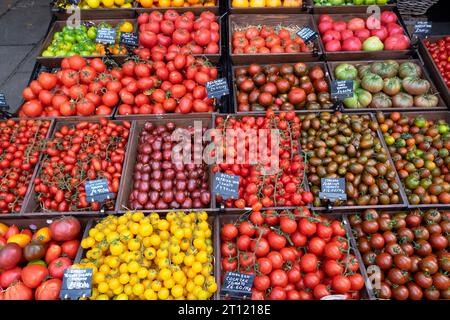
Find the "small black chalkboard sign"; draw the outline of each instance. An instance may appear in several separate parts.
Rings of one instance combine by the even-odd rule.
[[[96,180],[86,180],[85,183],[85,187],[86,197],[88,202],[102,202],[106,200],[107,199],[113,199],[115,195],[115,194],[110,191],[108,186],[108,182],[107,179],[100,179]]]
[[[306,43],[313,41],[317,38],[318,38],[318,34],[308,26],[304,26],[298,31],[297,32],[297,36],[298,36]]]
[[[6,97],[4,93],[0,93],[0,109],[9,109],[9,106],[6,101]]]
[[[338,100],[342,100],[349,97],[353,96],[354,88],[353,80],[336,80],[331,82],[331,97]]]
[[[216,173],[214,178],[213,189],[213,194],[218,194],[224,199],[232,198],[237,199],[239,195],[238,191],[240,178],[240,176],[221,173]]]
[[[104,28],[98,28],[97,31],[96,43],[109,44],[115,44],[116,38],[116,31],[114,30],[116,29],[103,27]]]
[[[226,272],[225,275],[224,282],[221,288],[221,295],[228,296],[232,298],[237,298],[241,299],[246,298],[251,298],[251,291],[253,284],[254,278],[254,274],[245,274],[234,272]]]
[[[229,92],[228,84],[226,78],[220,78],[215,80],[209,81],[206,83],[206,87],[208,98],[219,98],[230,93]]]
[[[414,26],[413,36],[414,35],[418,37],[428,35],[430,33],[433,26],[431,21],[417,21]]]
[[[120,35],[119,44],[122,45],[129,47],[138,47],[139,45],[139,41],[138,37],[136,33],[128,32],[122,32]]]
[[[93,268],[69,268],[64,271],[62,286],[60,292],[60,299],[68,299],[75,300],[81,297],[90,297],[92,294],[92,282]]]
[[[319,192],[319,199],[326,199],[330,201],[330,202],[334,202],[338,200],[347,200],[346,189],[346,183],[344,178],[321,178],[321,192]]]

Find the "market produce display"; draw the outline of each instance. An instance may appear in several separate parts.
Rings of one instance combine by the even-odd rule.
[[[390,0],[55,0],[51,2],[53,16],[34,67],[17,106],[9,96],[12,92],[0,92],[0,300],[235,300],[351,300],[374,299],[411,300],[449,300],[450,168],[450,112],[446,111],[448,94],[442,84],[450,85],[450,35],[424,37],[433,25],[428,21],[414,24],[411,42],[402,13],[405,8]],[[188,302],[177,313],[203,315]],[[7,78],[4,87],[16,89],[12,77]]]
[[[326,72],[323,65],[319,64],[307,64],[300,62],[294,64],[272,65],[266,65],[252,64],[247,67],[236,67],[234,71],[235,84],[237,89],[236,99],[238,112],[259,111],[264,111],[268,109],[286,111],[304,109],[310,110],[323,109],[329,109],[333,106],[330,95],[329,88],[329,83],[326,77]]]
[[[304,4],[302,0],[232,0],[231,5],[231,7],[236,8],[251,8],[270,7],[274,8],[279,7],[300,7]]]
[[[401,300],[427,300],[450,299],[450,280],[448,276],[449,268],[449,242],[448,238],[450,222],[450,212],[441,212],[435,209],[430,209],[425,211],[415,210],[410,212],[386,213],[368,210],[359,215],[351,215],[349,219],[357,242],[358,248],[363,258],[365,266],[379,272],[378,281],[379,287],[373,288],[375,293],[379,298]]]
[[[58,128],[43,150],[44,158],[38,175],[34,182],[34,189],[39,211],[48,212],[90,211],[99,211],[101,207],[100,202],[88,202],[84,184],[88,180],[107,179],[109,190],[113,193],[118,194],[127,142],[131,125],[128,121],[118,122],[108,121],[103,119],[96,122],[78,122],[74,125],[63,125]],[[106,209],[114,209],[114,200],[105,202]]]
[[[220,26],[214,13],[207,11],[203,12],[197,17],[190,11],[180,14],[174,10],[168,10],[164,12],[158,11],[154,11],[149,14],[145,12],[138,17],[139,31],[139,44],[144,48],[151,49],[152,52],[157,51],[165,54],[170,52],[186,54],[218,54],[220,50]]]
[[[82,56],[104,56],[107,50],[114,55],[124,55],[128,53],[126,47],[119,45],[120,35],[123,32],[133,32],[134,28],[132,22],[124,22],[114,27],[110,24],[104,22],[97,25],[92,25],[91,21],[76,27],[64,26],[62,30],[54,33],[53,37],[49,46],[40,54],[44,57],[65,56],[81,55]],[[116,44],[112,45],[106,45],[96,42],[98,28],[110,29],[114,29],[116,34]]]
[[[307,300],[320,299],[330,295],[338,294],[345,295],[346,299],[361,299],[361,291],[364,287],[364,278],[359,272],[359,263],[351,246],[349,238],[342,222],[313,214],[306,208],[301,208],[293,211],[252,211],[248,217],[234,221],[228,218],[223,218],[224,222],[221,226],[221,241],[222,273],[229,271],[235,271],[243,273],[251,273],[255,275],[251,298],[255,300]]]
[[[183,208],[183,209],[208,207],[211,200],[208,166],[204,162],[195,165],[193,153],[196,147],[193,140],[194,127],[190,126],[186,128],[176,125],[172,122],[168,122],[164,125],[156,125],[146,121],[139,136],[139,143],[133,177],[133,189],[129,197],[129,207],[134,210],[173,209]],[[192,133],[190,145],[192,163],[186,163],[180,158],[173,158],[173,150],[179,142],[172,139],[181,129]]]
[[[301,117],[301,148],[309,153],[307,170],[310,189],[314,196],[314,206],[319,207],[324,206],[324,202],[318,197],[321,189],[321,178],[345,178],[347,201],[336,201],[333,206],[345,205],[355,206],[401,204],[400,186],[395,169],[389,160],[388,152],[383,146],[377,133],[379,127],[376,121],[372,119],[370,115],[360,115],[323,112],[319,114],[311,114]]]
[[[431,83],[425,77],[422,71],[422,67],[416,62],[407,61],[403,62],[398,62],[394,60],[386,60],[367,63],[343,63],[336,66],[334,70],[334,75],[337,80],[354,80],[354,92],[353,96],[343,100],[344,106],[351,109],[368,108],[433,108],[438,106],[439,100],[436,92],[433,92]]]
[[[299,140],[300,134],[300,119],[294,111],[282,112],[276,116],[273,111],[267,111],[265,117],[242,116],[238,118],[217,116],[215,122],[216,128],[223,132],[223,137],[218,136],[214,137],[214,143],[221,148],[224,155],[231,158],[231,162],[225,161],[214,166],[213,171],[240,176],[238,195],[238,199],[228,199],[224,201],[226,207],[234,207],[238,208],[251,207],[255,208],[285,206],[302,206],[312,202],[312,193],[304,190],[304,159],[300,150]],[[240,164],[238,158],[240,150],[245,149],[248,159],[250,159],[251,144],[257,143],[248,136],[234,138],[229,138],[227,131],[240,130],[244,133],[264,129],[263,133],[267,136],[267,141],[273,141],[271,129],[276,129],[279,134],[279,149],[277,159],[271,159],[277,156],[270,156],[271,150],[267,150],[267,154],[257,159],[257,164],[247,163]],[[265,148],[264,143],[260,141],[257,148]],[[222,202],[222,198],[218,195],[217,199],[218,203]]]
[[[151,55],[151,61],[140,61],[130,60],[126,62],[117,70],[120,75],[120,87],[118,92],[120,100],[120,104],[117,111],[119,115],[138,114],[189,113],[196,112],[214,112],[214,99],[208,98],[205,85],[208,81],[215,80],[218,75],[218,69],[205,59],[174,52],[166,54],[155,50]],[[149,59],[150,52],[140,51],[139,55],[141,59]]]
[[[450,204],[450,181],[449,166],[450,134],[449,125],[445,119],[431,120],[423,116],[410,116],[394,112],[387,116],[381,113],[377,113],[377,118],[390,152],[399,176],[402,180],[408,197],[410,205],[427,204]]]
[[[450,88],[450,59],[449,61],[450,53],[450,36],[446,36],[433,43],[427,39],[424,40],[424,43],[430,54],[440,73],[444,79],[447,86]]]
[[[327,52],[350,51],[369,51],[392,50],[407,50],[410,46],[410,41],[402,26],[397,23],[397,15],[391,11],[383,11],[380,16],[380,21],[373,15],[365,19],[366,15],[349,19],[340,19],[340,16],[320,15],[318,22],[318,29]]]
[[[103,116],[110,115],[119,102],[119,93],[123,86],[120,80],[122,73],[117,69],[109,70],[104,62],[100,58],[96,58],[88,60],[78,55],[64,58],[61,63],[61,69],[55,73],[43,72],[23,90],[22,95],[26,102],[22,106],[19,113],[19,117],[36,117],[87,116],[96,115]]]
[[[51,122],[39,120],[10,120],[0,121],[0,146],[1,150],[0,155],[0,213],[20,212],[22,207],[23,201],[32,178],[33,171],[39,160],[42,141],[47,137]]]
[[[350,5],[348,6],[357,5],[384,5],[388,4],[389,0],[314,0],[314,5],[317,6],[341,6]]]
[[[85,258],[74,267],[93,268],[93,293],[90,299],[97,300],[107,300],[111,299],[122,300],[161,300],[174,299],[205,300],[211,298],[217,290],[217,285],[214,275],[212,228],[208,221],[208,215],[205,211],[191,212],[176,212],[172,211],[163,217],[155,213],[146,216],[141,212],[128,212],[121,216],[109,216],[103,219],[89,230],[89,236],[81,241],[81,246],[85,250]]]
[[[289,53],[312,52],[314,48],[314,42],[305,43],[305,42],[295,34],[300,30],[301,26],[299,25],[284,25],[281,20],[278,26],[262,25],[255,26],[248,24],[244,26],[232,25],[232,39],[231,48],[233,54],[258,54],[281,53]]]
[[[21,228],[13,224],[9,225],[0,222],[0,300],[59,300],[59,297],[64,271],[72,266],[80,244],[81,226],[79,221],[71,216],[55,220],[47,227],[32,229],[27,227]]]

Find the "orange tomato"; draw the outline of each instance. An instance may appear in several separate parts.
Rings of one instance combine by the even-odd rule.
[[[7,241],[7,243],[14,243],[18,244],[21,248],[23,248],[31,241],[31,237],[29,235],[25,234],[18,234],[11,236]]]
[[[9,227],[2,223],[0,223],[0,236],[4,236],[8,230],[9,228]]]
[[[184,0],[172,0],[172,2],[171,3],[173,7],[182,7],[184,4]]]
[[[153,5],[153,0],[140,0],[141,5],[146,8],[154,6]]]
[[[33,237],[34,239],[42,243],[48,243],[51,239],[51,233],[49,228],[47,227],[43,227],[36,232]]]

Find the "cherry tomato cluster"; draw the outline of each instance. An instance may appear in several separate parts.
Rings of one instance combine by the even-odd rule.
[[[232,39],[233,54],[258,54],[281,53],[298,53],[302,52],[307,53],[313,51],[313,44],[307,44],[299,37],[295,35],[299,28],[290,29],[286,27],[276,26],[278,27],[266,26],[268,25],[262,27],[250,26],[243,28],[239,27],[233,32]]]
[[[13,224],[8,226],[0,222],[0,300],[59,300],[60,291],[65,270],[72,266],[80,244],[81,226],[79,221],[71,216],[55,220],[49,225],[38,229],[34,226],[20,228]]]
[[[430,53],[433,59],[445,81],[448,88],[450,88],[450,35],[445,37],[437,41],[432,43],[428,40],[424,41],[425,45]]]
[[[217,78],[217,69],[209,64],[207,60],[196,58],[191,55],[177,54],[171,54],[152,57],[153,61],[148,62],[129,60],[123,64],[121,71],[124,75],[120,79],[123,86],[119,93],[121,103],[118,109],[119,115],[136,114],[188,113],[193,112],[213,112],[214,99],[208,98],[205,83]]]
[[[311,214],[307,208],[298,208],[292,212],[286,211],[278,212],[270,210],[264,211],[253,211],[248,218],[234,223],[224,223],[221,228],[221,243],[222,272],[233,271],[255,275],[252,291],[252,300],[305,300],[320,299],[326,296],[337,294],[345,295],[345,299],[360,299],[360,292],[364,287],[364,278],[359,272],[359,263],[351,252],[351,248],[346,231],[340,221]]]
[[[85,180],[107,179],[110,192],[117,193],[122,172],[122,166],[125,156],[125,150],[131,124],[125,121],[121,124],[101,119],[99,122],[80,122],[73,126],[63,125],[47,143],[44,153],[45,157],[39,174],[35,181],[35,191],[37,195],[37,201],[43,211],[54,211],[61,212],[91,210],[97,212],[100,208],[100,202],[87,202],[85,187]],[[106,209],[113,209],[114,201],[110,201],[106,203]]]
[[[185,54],[218,54],[220,50],[219,44],[220,38],[220,26],[214,13],[207,11],[202,12],[197,19],[192,11],[188,11],[180,15],[176,10],[168,10],[163,13],[159,11],[154,11],[150,13],[143,13],[138,18],[138,22],[140,30],[139,39],[140,46],[144,48],[151,49],[152,53],[158,52],[164,54],[171,52]]]
[[[22,93],[23,97],[26,101],[23,105],[19,113],[20,117],[41,117],[110,115],[119,101],[118,94],[123,85],[117,80],[120,76],[119,70],[115,69],[108,71],[105,63],[99,58],[88,60],[76,55],[68,58],[64,58],[61,63],[61,69],[55,73],[41,72],[37,79],[32,81],[29,86],[24,89]]]
[[[354,215],[349,218],[353,231],[356,235],[358,248],[363,257],[364,264],[377,272],[373,278],[375,283],[374,292],[381,299],[412,300],[426,300],[450,299],[450,279],[448,275],[450,268],[449,240],[450,224],[450,212],[440,212],[435,209],[430,209],[424,212],[417,210],[392,214],[388,213],[379,213],[374,210],[367,210],[361,215]]]
[[[34,120],[13,120],[9,120],[0,122],[0,213],[20,212],[23,200],[27,191],[35,165],[39,162],[41,143],[46,137],[50,126],[50,121]]]
[[[238,208],[251,207],[258,210],[262,207],[291,206],[301,206],[311,202],[313,198],[311,193],[303,190],[304,168],[304,162],[300,152],[299,140],[300,134],[300,119],[296,116],[294,111],[282,112],[276,116],[272,110],[268,110],[265,117],[245,116],[241,118],[216,117],[216,128],[223,131],[223,137],[215,137],[215,144],[221,147],[226,158],[222,163],[216,164],[212,171],[240,176],[239,189],[239,195],[237,200],[229,199],[225,200],[225,206]],[[253,144],[251,134],[244,137],[234,136],[228,132],[252,132],[258,135],[266,135],[269,143],[275,137],[272,133],[273,129],[278,133],[279,141],[278,156],[272,156],[273,148],[268,148],[263,152],[268,157],[257,156],[257,162],[253,164],[250,154]],[[245,148],[245,161],[239,161],[239,154]],[[261,140],[257,148],[263,151],[265,141]],[[218,195],[218,202],[223,201]],[[278,159],[269,159],[274,157]]]

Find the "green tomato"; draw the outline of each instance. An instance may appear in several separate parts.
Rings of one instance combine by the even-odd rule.
[[[73,32],[74,30],[75,29],[71,27],[66,25],[66,26],[63,27],[62,32],[65,33]]]
[[[102,22],[104,23],[101,23],[99,26],[98,24],[98,28],[114,28],[108,23]]]
[[[385,137],[385,141],[387,145],[393,145],[395,142],[395,138],[389,135],[386,135]]]
[[[357,78],[358,72],[356,68],[352,65],[347,63],[343,63],[343,64],[338,65],[335,70],[335,75],[338,80],[354,80]]]
[[[388,0],[376,0],[376,4],[379,5],[386,5],[388,2]]]
[[[55,52],[55,56],[67,56],[67,51],[63,50],[59,50]]]
[[[89,39],[94,40],[97,36],[97,28],[95,27],[90,27],[87,32],[87,36]]]
[[[47,49],[48,50],[43,51],[42,54],[43,57],[50,57],[54,56],[54,55],[52,51]]]
[[[376,2],[376,0],[365,0],[365,4],[368,5],[374,5]]]
[[[80,55],[84,56],[88,56],[92,55],[92,52],[94,51],[90,51],[84,50],[85,51],[81,51],[80,54]]]
[[[412,190],[416,189],[419,185],[420,184],[420,180],[414,175],[409,175],[405,180],[405,184],[408,189]]]
[[[45,262],[41,260],[35,260],[37,261],[32,261],[27,264],[30,265],[42,265],[46,267],[47,266],[46,262]]]
[[[449,154],[450,153],[448,149],[446,148],[441,148],[439,151],[439,156],[442,158],[446,158]]]
[[[68,51],[70,52],[67,52],[66,56],[72,56],[77,55],[77,53],[72,51]]]
[[[364,0],[353,0],[353,4],[356,5],[363,5],[364,4]]]
[[[346,4],[344,2],[344,1],[345,0],[330,0],[331,5],[338,6]]]
[[[420,184],[424,189],[428,189],[431,186],[432,182],[432,180],[430,179],[422,179],[420,180]]]
[[[420,128],[424,128],[426,126],[427,122],[425,118],[423,117],[416,117],[414,120],[414,125]]]
[[[438,128],[438,132],[441,134],[444,134],[448,132],[449,131],[449,127],[448,124],[444,123],[446,124],[439,124]]]
[[[76,41],[76,40],[75,36],[74,36],[70,34],[65,34],[64,36],[64,40],[65,42],[69,42],[72,43]]]

